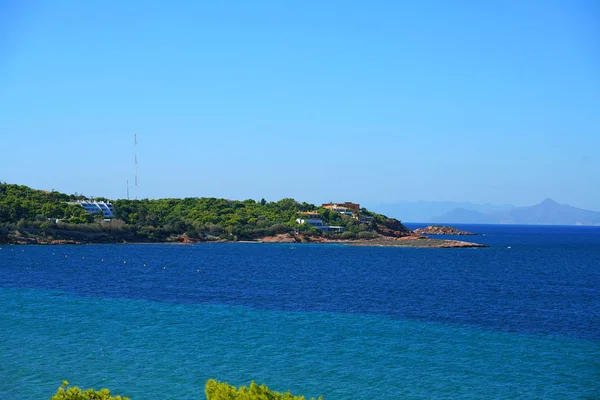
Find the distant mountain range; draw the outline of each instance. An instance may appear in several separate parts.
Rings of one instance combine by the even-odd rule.
[[[485,213],[503,211],[515,207],[512,205],[477,204],[473,203],[445,201],[406,201],[397,203],[385,204],[369,204],[367,208],[374,210],[379,213],[402,220],[406,222],[420,222],[425,223],[431,221],[435,217],[447,213],[456,209],[463,209]]]
[[[582,209],[566,205],[560,204],[550,199],[546,199],[539,204],[531,206],[521,207],[512,207],[502,210],[485,212],[459,207],[455,208],[436,217],[431,218],[429,222],[446,223],[498,224],[525,224],[548,225],[600,225],[600,212]]]

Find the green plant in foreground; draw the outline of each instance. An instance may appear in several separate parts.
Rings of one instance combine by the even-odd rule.
[[[205,386],[206,400],[306,400],[304,396],[294,396],[290,392],[282,393],[271,390],[265,385],[257,385],[253,380],[248,387],[244,386],[237,388],[224,382],[219,382],[209,378]],[[57,391],[49,400],[132,400],[126,397],[116,396],[111,396],[109,389],[103,389],[96,391],[93,389],[82,390],[76,386],[68,387],[68,382],[64,380]],[[320,396],[317,400],[324,400]],[[312,397],[311,400],[316,400]]]
[[[305,396],[294,396],[289,391],[285,393],[276,392],[271,390],[264,384],[259,386],[253,380],[248,387],[244,386],[237,388],[224,382],[219,382],[211,379],[206,383],[205,390],[207,400],[305,400]],[[323,400],[320,396],[318,400]]]
[[[61,387],[59,387],[57,391],[49,400],[132,400],[126,397],[116,396],[111,396],[110,390],[104,389],[97,391],[93,389],[82,390],[76,386],[72,387],[68,387],[68,382],[63,380]]]

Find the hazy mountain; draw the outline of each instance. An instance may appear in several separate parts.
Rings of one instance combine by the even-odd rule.
[[[514,207],[511,205],[478,204],[471,203],[453,202],[448,201],[444,202],[414,201],[416,202],[401,202],[390,204],[379,204],[375,205],[371,204],[366,207],[382,214],[405,221],[412,222],[427,222],[431,220],[435,217],[449,212],[456,209],[470,210],[485,213],[507,210]]]
[[[489,213],[485,213],[473,210],[462,208],[456,208],[437,217],[430,218],[429,222],[457,223],[474,224],[494,224],[499,223],[493,212]]]
[[[600,225],[600,212],[582,209],[566,205],[560,204],[550,199],[547,199],[539,204],[531,206],[521,207],[513,207],[505,210],[492,212],[482,212],[461,208],[457,208],[433,218],[429,221],[443,223],[471,223],[494,224],[529,224],[552,225]]]

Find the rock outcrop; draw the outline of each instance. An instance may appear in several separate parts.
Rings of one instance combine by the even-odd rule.
[[[448,240],[432,239],[424,237],[406,237],[404,238],[398,238],[394,240],[377,240],[377,239],[369,241],[356,241],[350,244],[358,246],[396,247],[423,248],[485,248],[490,246],[482,244],[468,242],[455,240]]]
[[[377,227],[376,231],[380,234],[384,236],[397,237],[403,237],[415,235],[412,231],[400,222],[399,220],[391,218],[386,218],[383,224],[377,224]]]
[[[428,226],[424,228],[414,229],[414,233],[418,235],[475,235],[477,234],[466,231],[460,230],[450,226]]]
[[[296,237],[286,233],[287,234],[278,234],[274,236],[270,236],[264,237],[260,240],[264,243],[295,243],[299,241]]]

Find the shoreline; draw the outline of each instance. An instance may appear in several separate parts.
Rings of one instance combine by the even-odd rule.
[[[452,239],[436,239],[418,235],[412,235],[397,237],[381,236],[371,239],[335,239],[313,238],[317,240],[300,241],[298,237],[287,234],[282,234],[274,236],[263,238],[260,243],[308,243],[337,244],[353,246],[374,247],[393,247],[416,248],[485,248],[489,247],[488,245]]]
[[[391,247],[414,248],[489,248],[490,246],[478,243],[455,240],[448,240],[425,238],[426,239],[417,238],[411,239],[389,241],[380,241],[376,239],[367,242],[353,243],[350,245],[364,247],[368,246],[375,247]]]
[[[4,243],[0,245],[0,249],[4,246],[71,246],[104,245],[118,246],[125,245],[164,245],[183,246],[213,244],[234,244],[238,243],[245,244],[294,244],[301,245],[306,244],[329,245],[340,245],[360,247],[390,247],[413,248],[489,248],[490,246],[478,243],[455,240],[448,240],[425,238],[413,238],[409,239],[401,239],[397,240],[393,239],[347,240],[310,241],[302,242],[272,241],[255,240],[231,241],[224,240],[214,241],[182,242],[165,241],[161,242],[138,242],[110,243],[78,242],[66,241],[58,243]]]
[[[200,240],[183,237],[174,237],[160,241],[129,241],[125,239],[109,241],[99,240],[95,237],[88,237],[87,240],[59,239],[35,235],[10,235],[0,238],[0,246],[23,245],[38,245],[42,246],[55,245],[93,245],[97,244],[120,245],[151,245],[155,244],[170,245],[186,245],[226,243],[266,244],[273,243],[304,244],[332,244],[363,247],[393,247],[416,248],[488,248],[488,245],[452,239],[438,239],[415,235],[395,237],[391,236],[381,236],[370,239],[333,239],[293,234],[280,234],[273,236],[268,236],[251,240],[229,240],[225,239],[207,240]]]

